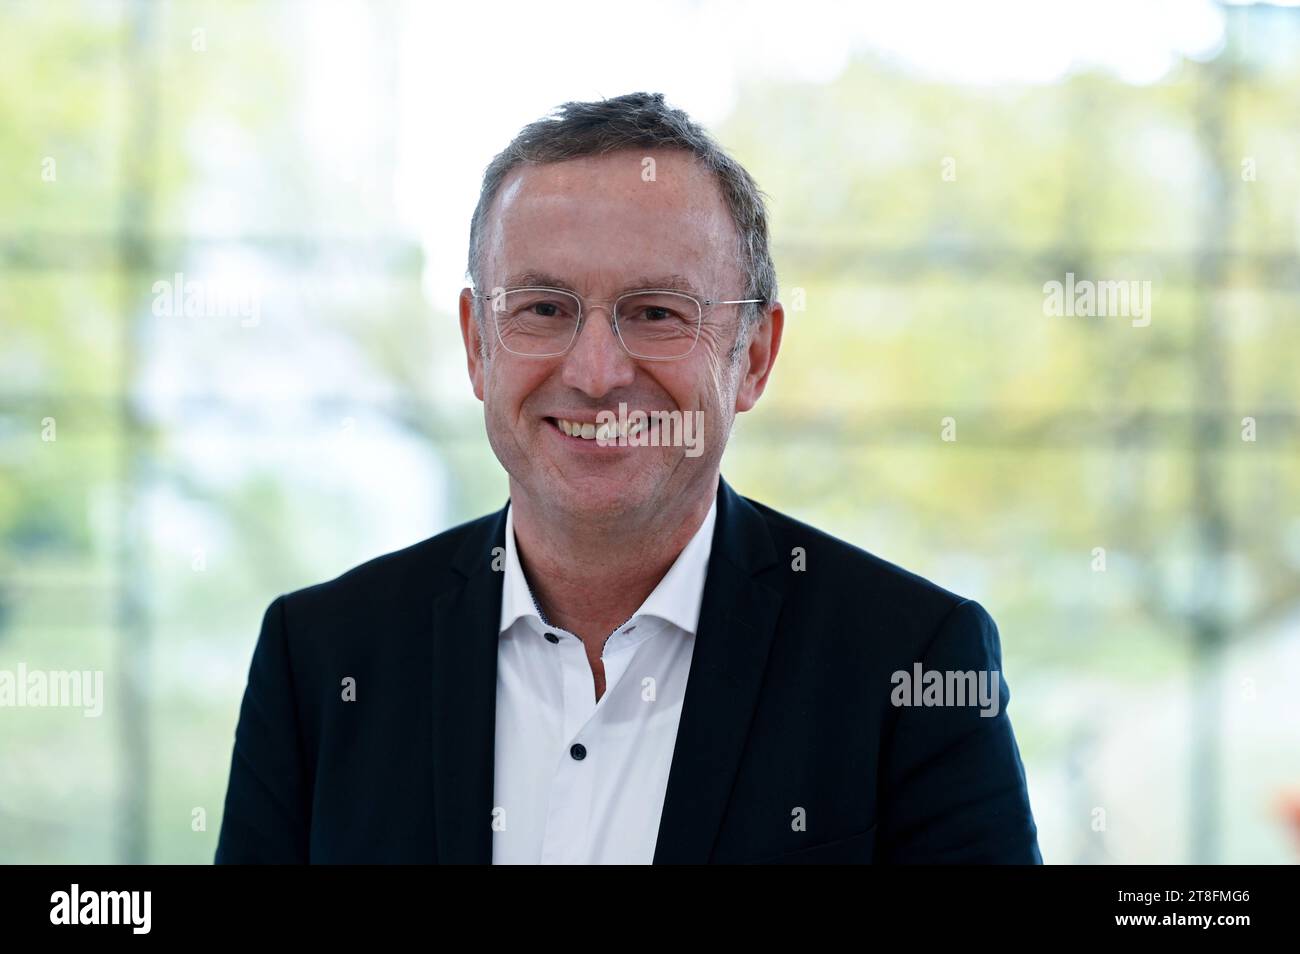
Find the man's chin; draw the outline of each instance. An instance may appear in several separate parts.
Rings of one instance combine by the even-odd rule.
[[[603,523],[615,523],[630,518],[643,508],[644,503],[634,481],[613,479],[607,476],[601,477],[579,478],[566,483],[563,487],[551,487],[547,492],[547,497],[553,507],[575,520],[579,520],[588,525]]]

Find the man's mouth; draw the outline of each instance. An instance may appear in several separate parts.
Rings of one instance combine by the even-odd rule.
[[[559,418],[547,417],[549,422],[567,436],[591,441],[600,440],[616,440],[634,436],[644,429],[645,419],[638,414],[637,420],[633,421],[624,420],[621,427],[618,420],[604,423],[582,422]]]

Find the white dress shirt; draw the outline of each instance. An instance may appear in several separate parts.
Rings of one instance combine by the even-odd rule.
[[[701,526],[637,612],[608,637],[601,653],[607,689],[597,702],[594,679],[582,641],[573,632],[545,623],[521,569],[513,528],[513,506],[508,507],[498,657],[494,768],[493,864],[559,864],[652,863],[692,655],[716,517],[716,498]]]

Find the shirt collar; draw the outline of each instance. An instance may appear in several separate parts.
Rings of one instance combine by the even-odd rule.
[[[717,502],[716,494],[705,519],[656,587],[632,617],[651,616],[665,620],[692,635],[696,633],[716,520]],[[503,633],[520,618],[530,618],[538,628],[548,626],[526,580],[518,555],[513,527],[513,504],[507,506],[505,537],[504,574],[499,631]]]

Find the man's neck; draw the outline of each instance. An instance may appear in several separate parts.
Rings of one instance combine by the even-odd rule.
[[[632,616],[658,585],[704,521],[715,498],[718,486],[716,476],[704,493],[677,499],[680,505],[655,520],[653,526],[583,524],[563,519],[547,520],[512,483],[512,516],[518,554],[534,595],[550,621],[582,638],[590,655],[597,656],[612,631]]]

